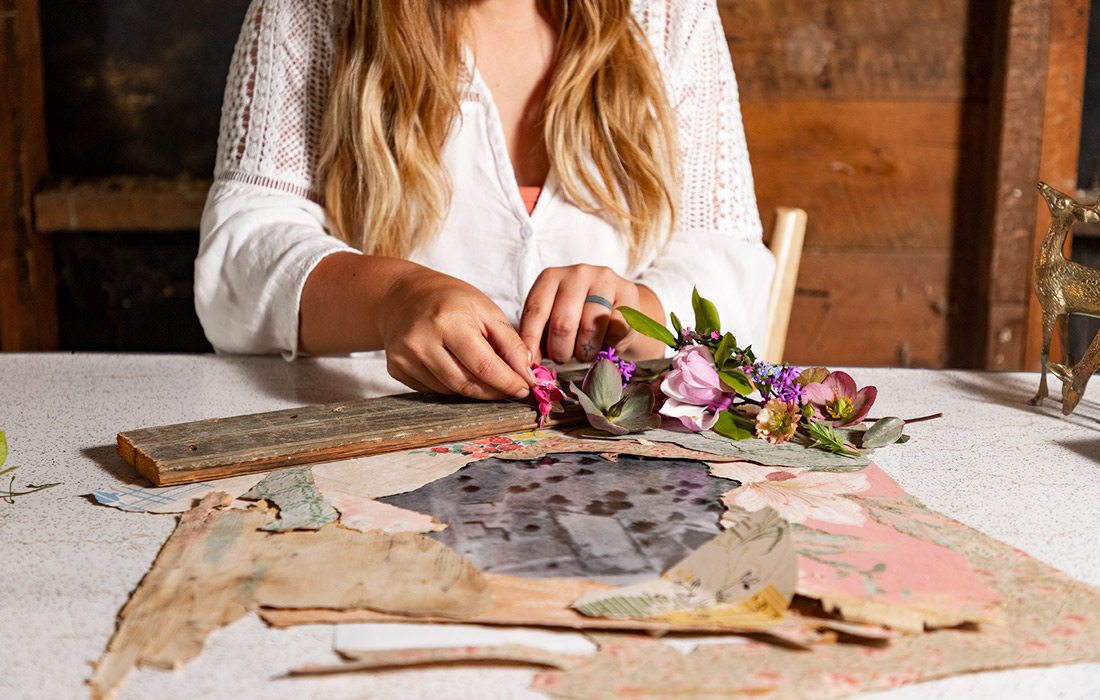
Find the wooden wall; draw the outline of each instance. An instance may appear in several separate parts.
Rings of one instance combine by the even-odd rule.
[[[939,366],[969,364],[965,347],[972,308],[962,302],[972,287],[979,220],[973,204],[980,203],[984,122],[990,98],[990,75],[994,35],[989,21],[993,0],[844,0],[719,0],[742,95],[742,105],[762,215],[767,228],[771,210],[778,205],[801,206],[810,214],[786,357],[796,363]]]

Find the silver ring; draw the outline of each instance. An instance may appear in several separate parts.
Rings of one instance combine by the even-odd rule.
[[[609,310],[613,310],[613,305],[611,301],[599,295],[590,294],[585,298],[585,303],[594,303],[605,307]]]

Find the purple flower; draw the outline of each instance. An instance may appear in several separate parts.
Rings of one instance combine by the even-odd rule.
[[[759,362],[744,369],[759,390],[763,399],[778,398],[785,402],[800,402],[805,392],[804,386],[800,381],[802,368],[790,366],[776,365],[764,362]]]
[[[612,346],[598,352],[593,363],[593,367],[602,360],[608,360],[615,364],[620,374],[623,386],[628,383],[634,375],[636,371],[636,363],[630,361],[619,357]]]
[[[850,375],[842,371],[833,371],[820,383],[809,383],[805,388],[806,398],[817,419],[829,422],[835,427],[843,427],[857,424],[866,416],[877,397],[877,387],[869,386],[858,390],[854,380]]]
[[[680,349],[672,359],[672,366],[661,383],[660,390],[668,398],[659,411],[662,415],[679,420],[685,428],[697,432],[710,429],[717,421],[719,413],[730,406],[731,397],[719,377],[711,352],[704,346],[692,345]]]

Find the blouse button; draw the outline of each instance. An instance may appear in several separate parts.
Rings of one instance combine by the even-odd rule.
[[[530,238],[534,233],[533,229],[529,223],[524,223],[520,229],[520,233],[523,238]]]

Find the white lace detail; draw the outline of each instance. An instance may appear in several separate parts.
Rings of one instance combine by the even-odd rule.
[[[235,180],[269,187],[319,200],[323,186],[316,178],[323,114],[328,95],[336,43],[346,20],[347,0],[253,0],[235,50],[225,95],[215,176],[220,180]],[[760,238],[760,228],[738,100],[737,89],[715,0],[633,0],[633,10],[666,77],[667,88],[676,113],[681,160],[680,229],[734,235],[748,239]]]
[[[323,115],[327,101],[338,36],[346,19],[346,0],[254,0],[248,11],[234,54],[224,98],[215,178],[258,184],[319,200],[322,187],[315,175],[318,162]]]

